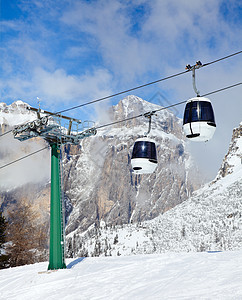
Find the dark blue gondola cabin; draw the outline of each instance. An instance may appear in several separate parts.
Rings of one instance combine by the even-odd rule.
[[[193,141],[206,141],[210,140],[213,136],[216,129],[216,126],[214,114],[211,102],[210,100],[204,97],[196,97],[187,101],[184,114],[183,123],[183,130],[186,137]]]
[[[133,148],[131,160],[132,170],[133,168],[134,173],[139,174],[146,174],[153,173],[155,170],[157,166],[158,161],[157,160],[157,156],[156,145],[154,141],[148,138],[140,138],[136,140],[136,141]]]

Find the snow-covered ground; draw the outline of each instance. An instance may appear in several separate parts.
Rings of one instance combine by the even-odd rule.
[[[0,299],[8,300],[15,299],[19,300],[52,299],[92,300],[103,299],[124,299],[140,300],[169,299],[242,299],[242,251],[235,252],[169,253],[150,255],[143,255],[124,257],[111,257],[79,258],[67,260],[67,269],[49,272],[45,272],[49,263],[42,263],[7,269],[0,271]]]
[[[84,256],[116,256],[120,255],[124,256],[138,254],[156,254],[164,252],[219,251],[238,250],[242,250],[242,166],[240,162],[233,166],[233,172],[213,183],[206,184],[205,186],[195,192],[192,197],[182,203],[153,219],[148,221],[137,223],[114,226],[105,226],[105,222],[101,221],[99,229],[93,225],[85,232],[78,232],[78,229],[67,235],[67,247],[69,255]]]

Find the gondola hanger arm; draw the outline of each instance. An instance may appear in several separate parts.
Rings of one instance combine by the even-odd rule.
[[[197,61],[195,65],[192,66],[189,64],[186,65],[186,68],[189,72],[191,69],[192,73],[193,87],[193,88],[198,98],[199,96],[200,98],[200,93],[196,86],[195,75],[195,70],[201,68],[203,66],[201,62],[202,61]]]
[[[157,111],[150,111],[152,112],[148,112],[144,114],[145,117],[149,119],[149,123],[148,132],[144,133],[144,137],[145,135],[147,137],[151,130],[151,119],[152,115],[158,115],[154,113]]]

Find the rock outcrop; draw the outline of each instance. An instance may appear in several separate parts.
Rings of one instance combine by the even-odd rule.
[[[67,226],[67,234],[77,229],[81,231],[85,230],[93,223],[103,220],[109,224],[119,224],[142,221],[151,219],[166,211],[187,199],[193,190],[198,188],[201,182],[197,170],[193,164],[190,155],[186,150],[186,145],[181,128],[181,120],[168,111],[164,109],[152,117],[152,129],[149,136],[156,141],[159,163],[155,173],[148,175],[134,175],[130,164],[133,145],[136,139],[148,131],[148,119],[144,117],[131,118],[161,108],[134,96],[129,96],[110,109],[109,118],[116,125],[104,127],[98,131],[97,136],[82,140],[80,153],[71,157],[66,157],[64,161],[65,171],[65,190],[66,194],[73,204],[73,210]],[[129,119],[124,122],[117,122],[125,119]]]
[[[223,160],[221,167],[215,180],[216,182],[219,178],[227,176],[229,174],[233,173],[235,167],[238,168],[238,166],[242,166],[242,138],[241,140],[242,132],[242,123],[240,123],[239,127],[235,128],[233,131],[232,138],[229,147],[228,151]]]

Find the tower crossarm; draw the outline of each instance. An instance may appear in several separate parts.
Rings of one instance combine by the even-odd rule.
[[[47,111],[31,107],[28,107],[28,109],[37,113],[37,119],[33,121],[18,125],[14,127],[13,132],[14,138],[23,141],[30,139],[34,137],[40,137],[44,138],[47,142],[52,143],[56,143],[60,142],[63,144],[71,144],[78,145],[80,141],[85,138],[96,134],[97,132],[96,127],[88,127],[94,122],[86,121],[82,122],[81,120],[64,116]],[[68,121],[67,128],[61,123]]]

